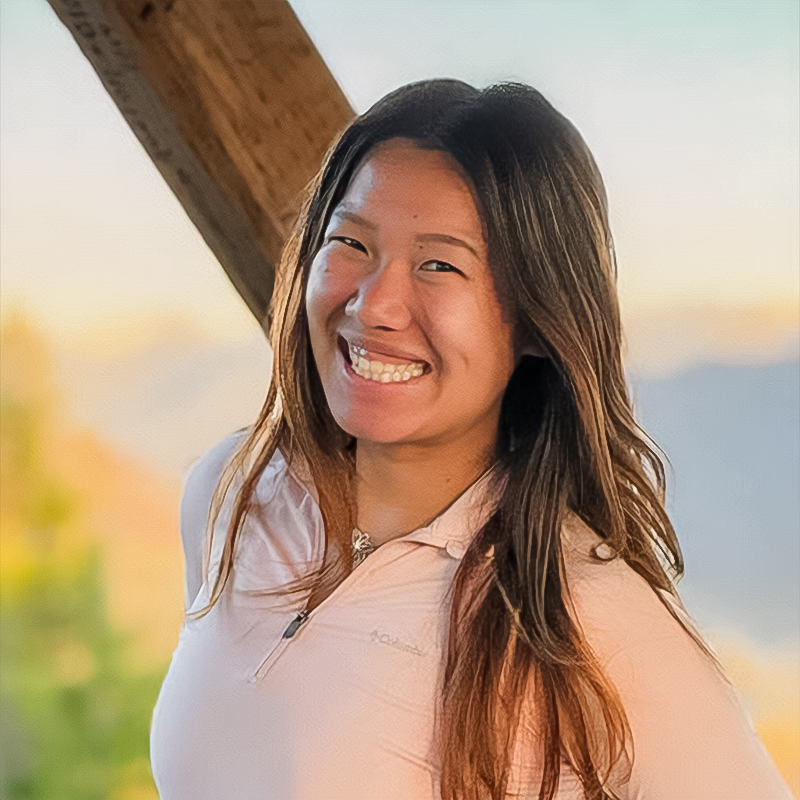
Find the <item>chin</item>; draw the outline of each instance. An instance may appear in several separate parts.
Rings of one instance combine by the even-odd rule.
[[[402,419],[387,419],[385,415],[368,412],[356,412],[351,409],[348,413],[340,415],[334,412],[334,417],[341,428],[349,435],[357,439],[384,444],[389,444],[406,440],[413,436],[420,426],[408,418]]]

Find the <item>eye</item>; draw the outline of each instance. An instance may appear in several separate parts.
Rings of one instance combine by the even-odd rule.
[[[341,236],[330,236],[328,241],[337,241],[342,243],[351,248],[359,251],[359,252],[367,253],[366,247],[357,240],[349,237]]]
[[[431,272],[461,272],[456,268],[447,262],[436,260],[432,260],[424,263],[420,268],[421,270]]]

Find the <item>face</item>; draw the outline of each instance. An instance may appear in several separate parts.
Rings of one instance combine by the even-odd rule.
[[[470,434],[477,440],[495,440],[502,396],[515,365],[512,328],[497,295],[489,265],[484,228],[468,184],[449,153],[421,149],[408,140],[395,139],[376,148],[356,172],[343,199],[332,214],[322,245],[311,266],[306,299],[312,350],[332,415],[343,429],[360,440],[384,443],[442,443]]]

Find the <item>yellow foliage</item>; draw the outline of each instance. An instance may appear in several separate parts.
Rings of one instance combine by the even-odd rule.
[[[800,797],[800,723],[796,708],[781,714],[774,715],[762,721],[757,727],[759,736],[796,797]]]
[[[767,652],[757,650],[749,643],[732,636],[725,638],[718,637],[713,644],[744,705],[752,717],[760,738],[795,795],[800,798],[800,655],[794,650]]]
[[[0,330],[1,366],[0,400],[3,422],[0,438],[0,581],[3,599],[11,598],[28,581],[44,558],[68,568],[69,563],[78,563],[91,544],[102,547],[110,613],[115,624],[138,635],[137,665],[147,669],[165,662],[174,647],[182,619],[182,559],[178,529],[179,482],[161,476],[98,440],[91,431],[77,429],[62,417],[53,361],[47,341],[17,312]]]
[[[118,785],[111,794],[109,800],[159,800],[158,794],[152,784],[148,785],[149,769],[149,762],[143,759],[137,759],[127,764],[124,768]]]
[[[75,434],[61,417],[48,345],[19,314],[0,330],[2,372],[0,386],[0,596],[4,635],[1,651],[0,690],[4,713],[10,709],[13,717],[2,733],[13,754],[0,773],[0,792],[4,797],[55,796],[72,800],[116,788],[120,798],[156,798],[146,756],[148,721],[164,665],[162,658],[157,670],[135,675],[127,663],[127,640],[108,620],[100,550],[105,549],[93,515],[105,484],[77,470]],[[135,483],[129,483],[128,494],[137,489]]]

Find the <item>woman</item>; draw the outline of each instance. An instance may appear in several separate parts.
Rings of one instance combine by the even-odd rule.
[[[784,798],[789,796],[712,657],[686,617],[673,586],[684,565],[665,509],[662,463],[633,419],[623,373],[613,250],[602,183],[589,151],[573,126],[530,87],[509,84],[480,91],[457,81],[430,81],[399,89],[356,120],[332,150],[284,254],[272,310],[273,374],[268,396],[256,424],[203,456],[186,481],[182,510],[189,613],[154,715],[152,737],[154,774],[163,798],[364,798],[640,798],[672,800]],[[206,564],[201,563],[205,530],[210,520]]]

